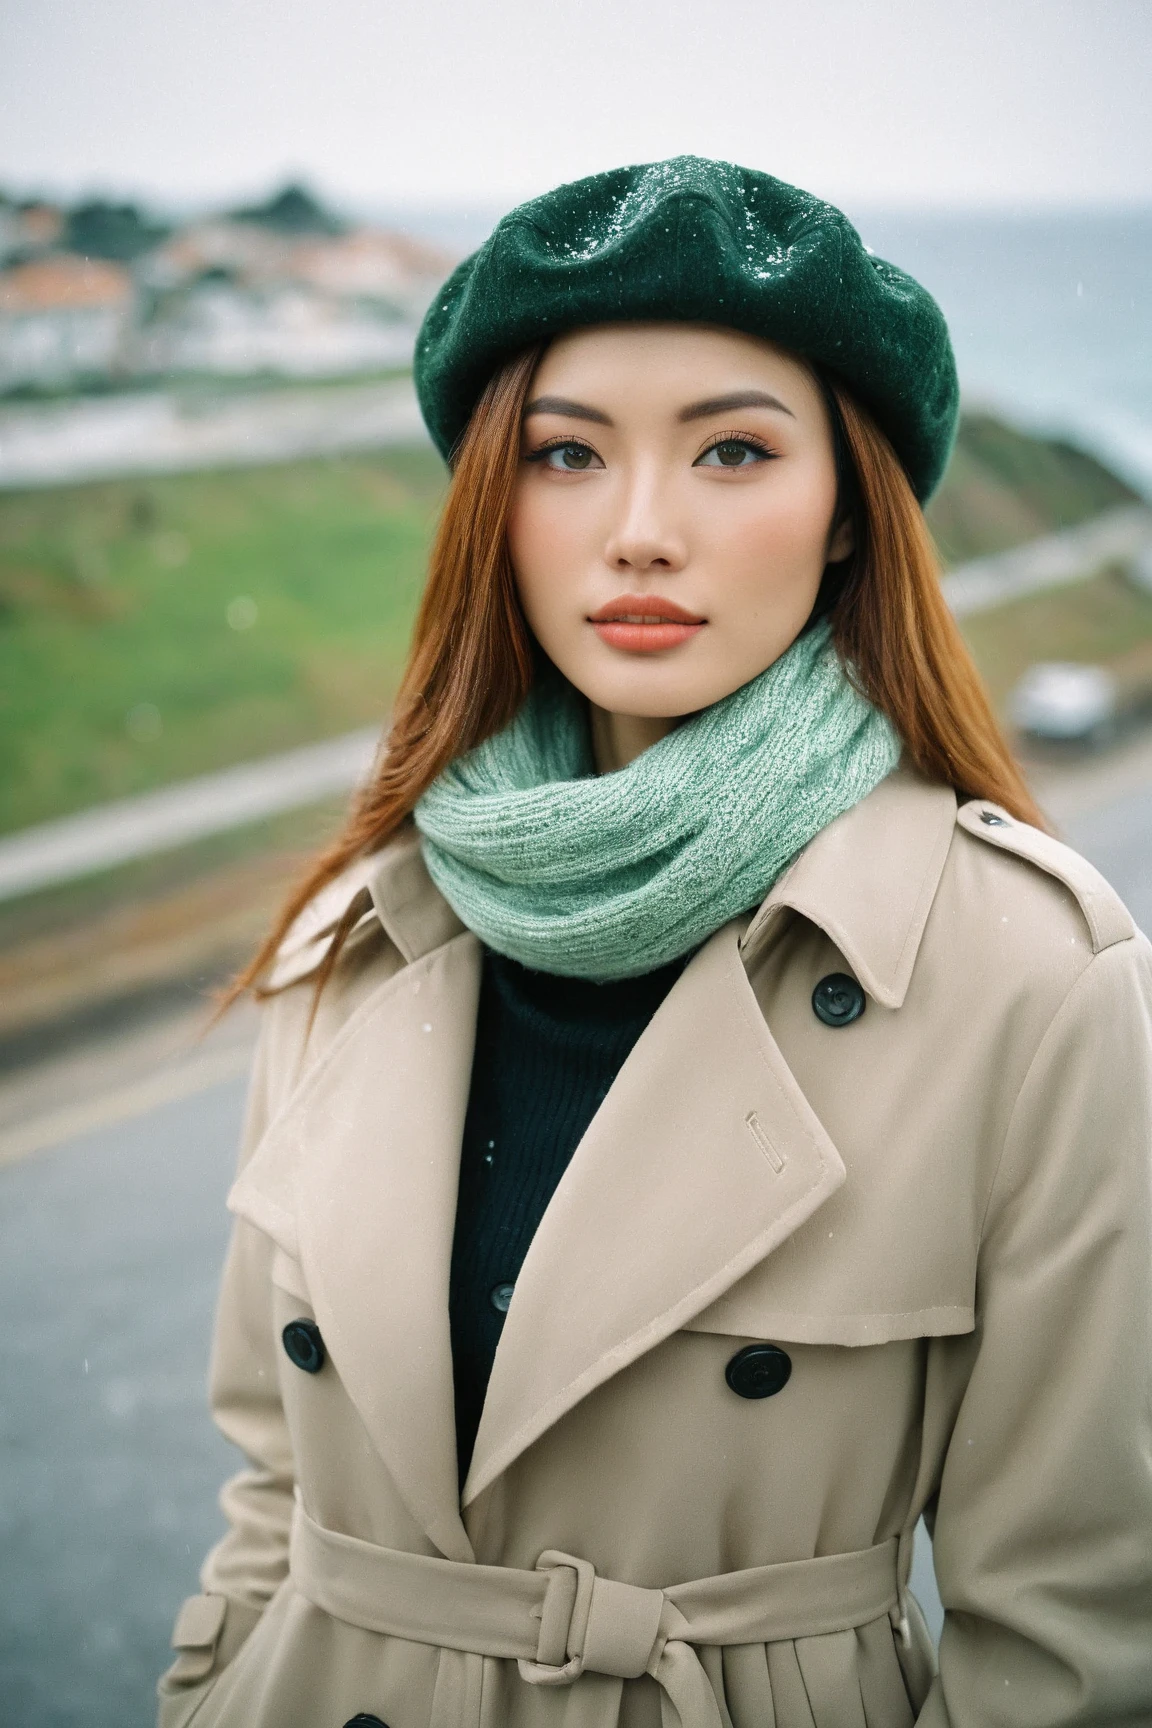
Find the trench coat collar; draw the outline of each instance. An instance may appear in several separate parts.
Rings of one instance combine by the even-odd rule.
[[[956,826],[957,804],[952,789],[926,781],[901,766],[860,803],[828,825],[775,884],[755,914],[740,944],[746,966],[770,938],[784,911],[790,908],[821,928],[840,951],[868,994],[886,1009],[902,1006]]]
[[[842,821],[841,837],[822,836],[754,917],[725,924],[693,957],[637,1043],[571,1160],[527,1253],[504,1325],[463,1496],[456,1474],[448,1287],[460,1150],[471,1072],[482,949],[436,894],[412,837],[392,849],[368,883],[376,913],[409,963],[363,1000],[278,1113],[233,1189],[229,1204],[299,1262],[332,1363],[418,1525],[449,1559],[475,1557],[461,1511],[578,1402],[702,1311],[795,1231],[846,1180],[843,1162],[784,1060],[751,990],[742,952],[782,906],[833,917],[846,956],[868,988],[895,992],[927,912],[919,903],[941,843],[943,802],[894,787],[878,801],[886,817]],[[894,857],[918,830],[918,865],[897,879]],[[887,909],[900,882],[914,893],[901,918]],[[829,857],[804,865],[821,842]]]

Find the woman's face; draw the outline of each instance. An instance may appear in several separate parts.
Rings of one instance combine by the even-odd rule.
[[[551,343],[536,370],[525,411],[521,461],[509,522],[509,546],[522,605],[531,629],[550,659],[595,706],[613,715],[671,719],[693,713],[731,693],[773,663],[797,637],[811,611],[825,566],[852,550],[848,524],[835,527],[836,479],[829,416],[819,387],[804,365],[765,341],[727,330],[674,323],[602,326],[571,333]]]

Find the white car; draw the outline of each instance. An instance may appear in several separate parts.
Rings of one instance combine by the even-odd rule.
[[[1020,732],[1044,741],[1101,742],[1114,731],[1119,715],[1119,692],[1114,676],[1102,667],[1075,663],[1055,662],[1037,664],[1028,669],[1011,694],[1009,709],[1011,721]]]

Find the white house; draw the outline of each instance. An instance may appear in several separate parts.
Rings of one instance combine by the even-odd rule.
[[[135,296],[131,275],[119,264],[58,252],[0,271],[0,391],[27,385],[61,387],[85,377],[115,375],[125,360],[125,345],[132,323]]]

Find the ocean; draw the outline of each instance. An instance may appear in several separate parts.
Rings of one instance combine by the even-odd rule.
[[[1037,429],[1062,433],[1093,449],[1141,490],[1152,496],[1152,209],[1132,212],[1018,216],[999,215],[861,216],[856,222],[867,244],[920,279],[937,298],[949,320],[966,400],[984,404]]]

